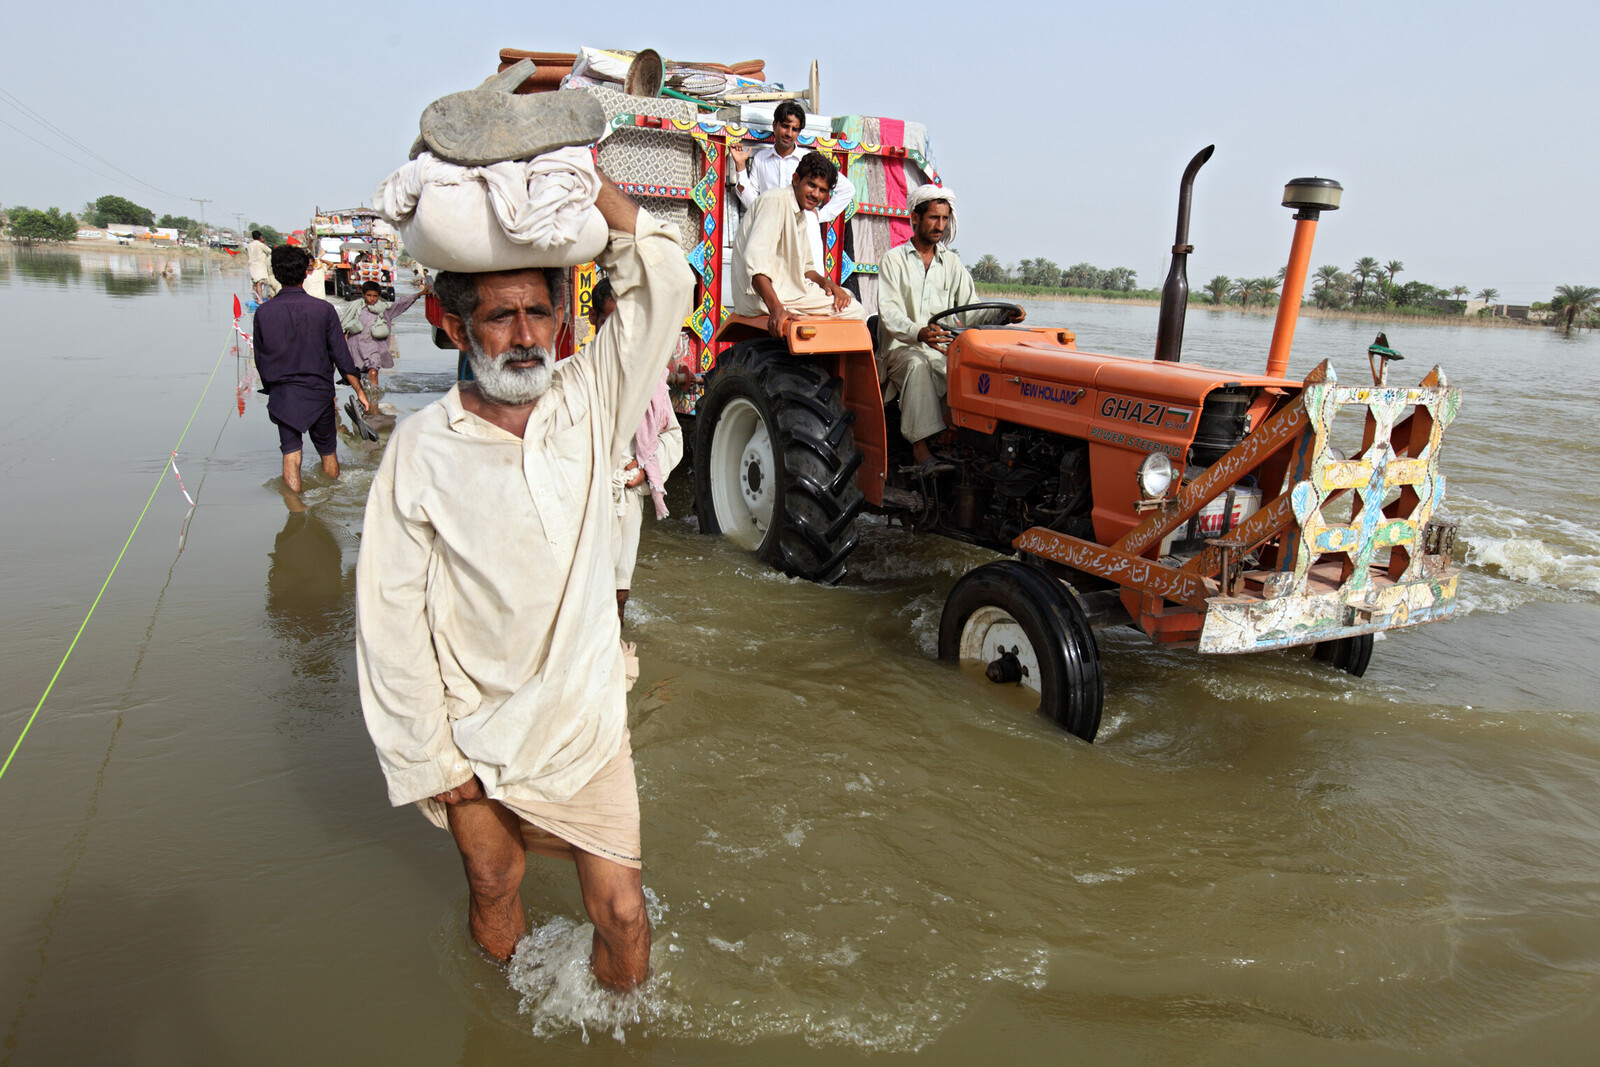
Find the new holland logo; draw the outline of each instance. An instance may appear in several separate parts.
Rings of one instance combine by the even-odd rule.
[[[981,373],[978,379],[978,393],[985,395],[989,392],[991,384],[991,379],[989,373]]]

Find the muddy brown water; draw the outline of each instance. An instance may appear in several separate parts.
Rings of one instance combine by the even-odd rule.
[[[1439,361],[1467,396],[1443,458],[1469,561],[1459,619],[1382,639],[1361,681],[1286,655],[1207,659],[1153,649],[1128,630],[1103,633],[1108,704],[1098,743],[1087,746],[1030,717],[1002,692],[933,658],[943,595],[984,553],[869,523],[844,585],[825,589],[777,577],[731,546],[696,533],[682,482],[671,485],[672,519],[647,524],[629,623],[644,669],[630,703],[656,939],[652,989],[635,1002],[597,995],[584,976],[585,928],[571,868],[535,860],[523,891],[535,934],[510,974],[483,964],[464,939],[464,887],[450,840],[411,811],[390,809],[357,706],[351,641],[353,569],[374,455],[341,441],[345,478],[331,485],[308,466],[308,511],[291,513],[280,495],[276,437],[229,344],[231,298],[244,276],[139,257],[10,252],[0,258],[0,314],[10,413],[0,431],[3,750],[15,741],[146,502],[143,524],[0,787],[0,1063],[823,1062],[914,1057],[932,1063],[1071,1056],[1092,1061],[1274,1063],[1591,1062],[1600,1034],[1600,448],[1592,431],[1600,337],[1398,324],[1388,334],[1415,379]],[[1156,309],[1036,302],[1032,322],[1072,326],[1087,349],[1149,352]],[[1237,314],[1189,316],[1186,358],[1250,372],[1263,365],[1271,323]],[[455,359],[429,346],[420,312],[407,313],[386,400],[412,412],[449,388]],[[1373,325],[1303,320],[1291,373],[1330,355],[1348,380],[1362,378]],[[150,497],[193,410],[176,466],[199,505],[192,516],[170,470]]]

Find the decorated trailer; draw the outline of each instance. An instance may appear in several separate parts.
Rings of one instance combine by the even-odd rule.
[[[710,371],[723,344],[716,337],[729,314],[732,243],[740,218],[740,203],[730,183],[730,148],[742,144],[752,149],[772,142],[772,111],[780,99],[795,99],[806,108],[808,120],[796,150],[824,152],[857,189],[857,201],[823,230],[824,273],[853,291],[871,314],[876,310],[877,256],[910,237],[906,191],[939,178],[922,124],[867,115],[818,116],[819,89],[814,71],[809,89],[794,92],[766,80],[762,61],[726,65],[666,63],[661,85],[651,84],[651,95],[632,95],[625,80],[608,79],[597,57],[618,57],[625,72],[637,55],[588,49],[569,54],[507,49],[500,51],[499,71],[531,58],[537,67],[516,92],[582,91],[592,93],[603,105],[610,131],[595,149],[600,168],[656,217],[677,226],[685,256],[696,274],[695,307],[685,324],[692,369],[698,376]],[[558,338],[557,357],[570,356],[588,340],[590,297],[597,279],[592,263],[573,268],[564,330]],[[443,308],[430,296],[425,307],[439,348],[454,348],[440,328]],[[679,412],[692,415],[698,389],[674,395]]]

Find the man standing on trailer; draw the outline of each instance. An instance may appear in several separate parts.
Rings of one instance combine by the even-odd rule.
[[[302,435],[309,433],[325,474],[334,480],[339,477],[333,372],[341,373],[357,394],[364,409],[371,409],[340,327],[339,316],[330,303],[312,297],[303,290],[310,258],[303,248],[283,244],[271,252],[272,270],[281,287],[278,296],[262,304],[253,315],[253,347],[256,365],[268,399],[268,416],[279,429],[285,487],[297,495],[301,490]]]
[[[753,153],[739,144],[730,146],[729,153],[735,167],[732,177],[744,214],[750,212],[759,196],[773,189],[789,187],[801,158],[815,150],[798,151],[798,139],[805,126],[806,114],[801,105],[791,99],[778,104],[774,112],[772,145],[760,145]],[[824,204],[808,213],[810,225],[806,234],[812,246],[812,260],[820,270],[824,261],[821,227],[842,215],[855,198],[856,190],[848,178],[839,173],[831,194]]]
[[[443,329],[471,361],[474,379],[398,424],[369,495],[357,574],[357,654],[363,710],[395,805],[418,803],[429,820],[454,834],[470,891],[469,926],[476,942],[496,959],[509,960],[527,927],[519,891],[529,851],[572,861],[595,932],[590,967],[600,983],[629,990],[649,974],[650,927],[642,891],[639,807],[628,730],[612,553],[616,519],[610,478],[649,404],[691,302],[694,280],[676,237],[601,175],[596,206],[610,229],[608,244],[595,260],[613,282],[616,308],[580,357],[556,363],[553,351],[565,304],[566,269],[437,274],[433,289],[444,306]]]
[[[833,316],[864,320],[864,311],[849,291],[821,274],[806,236],[809,213],[826,201],[839,174],[834,164],[820,153],[809,153],[800,160],[789,187],[771,190],[761,195],[739,229],[733,248],[734,311],[739,315],[768,318],[768,332],[774,337],[782,337],[788,320],[796,316]]]
[[[902,434],[911,443],[917,472],[926,476],[955,469],[933,455],[927,442],[945,429],[942,400],[946,393],[946,350],[953,335],[941,326],[927,324],[930,317],[951,308],[978,302],[973,279],[950,246],[956,234],[953,191],[927,183],[913,191],[907,200],[913,224],[912,239],[879,257],[879,377],[885,383],[884,402],[899,396]],[[980,311],[963,315],[961,325],[970,326],[1001,321],[1002,311]],[[1021,322],[1026,314],[1019,307],[1008,321]]]

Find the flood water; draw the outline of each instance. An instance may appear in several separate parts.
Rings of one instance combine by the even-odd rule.
[[[1285,654],[1215,659],[1152,649],[1130,630],[1103,632],[1107,710],[1095,745],[1067,737],[933,655],[944,594],[985,553],[871,524],[841,587],[790,582],[694,528],[684,482],[670,486],[671,519],[646,525],[628,623],[644,672],[629,702],[655,929],[654,980],[642,1000],[599,997],[583,975],[588,936],[571,866],[534,858],[523,892],[535,932],[511,974],[484,964],[465,938],[465,887],[451,840],[411,810],[391,810],[357,704],[353,649],[353,571],[374,455],[342,439],[340,483],[306,465],[308,511],[285,506],[274,430],[230,346],[231,300],[244,274],[119,255],[0,255],[3,368],[13,396],[0,438],[3,479],[0,752],[20,733],[148,499],[141,527],[0,786],[0,1063],[829,1063],[893,1059],[955,1065],[1006,1058],[1127,1062],[1286,1063],[1593,1062],[1600,1023],[1600,447],[1592,430],[1600,336],[1391,324],[1404,381],[1441,362],[1466,398],[1442,458],[1469,565],[1458,619],[1381,639],[1363,680]],[[1154,347],[1155,308],[1038,302],[1029,320],[1075,328],[1082,348],[1142,354]],[[1195,312],[1187,326],[1186,358],[1251,373],[1264,365],[1270,319]],[[450,387],[455,356],[430,347],[419,308],[399,321],[400,357],[385,400],[413,412]],[[1345,381],[1361,381],[1375,325],[1303,320],[1291,374],[1331,356]],[[192,515],[167,462],[193,411],[175,466],[198,506]]]

